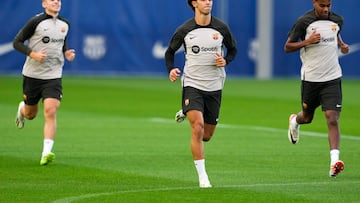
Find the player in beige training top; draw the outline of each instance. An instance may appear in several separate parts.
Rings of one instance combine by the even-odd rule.
[[[180,69],[174,66],[174,53],[182,46],[184,45],[186,61],[183,69],[182,80],[183,93],[182,100],[182,110],[177,113],[177,119],[181,120],[187,117],[190,123],[192,135],[191,142],[191,148],[194,161],[199,177],[199,184],[201,188],[206,188],[211,187],[205,168],[205,161],[203,141],[208,142],[214,133],[218,121],[222,92],[226,76],[225,71],[225,66],[229,64],[235,57],[237,53],[236,42],[228,26],[217,18],[211,15],[211,11],[213,3],[213,0],[188,0],[188,3],[195,13],[195,17],[190,19],[178,27],[171,40],[165,55],[166,65],[169,72],[169,79],[173,82],[177,80],[180,75]]]
[[[58,110],[62,96],[62,70],[64,63],[64,56],[69,61],[73,61],[75,57],[75,50],[67,48],[66,39],[69,29],[69,22],[58,15],[61,9],[61,0],[42,0],[42,5],[45,10],[44,12],[31,18],[17,34],[13,42],[14,48],[21,53],[27,56],[22,72],[23,76],[23,101],[19,104],[15,122],[18,128],[24,128],[25,119],[31,120],[35,118],[38,112],[38,104],[41,99],[43,100],[45,122],[43,131],[44,135],[43,151],[41,156],[40,165],[45,165],[51,162],[55,159],[55,155],[52,151],[56,132],[56,114]],[[27,40],[28,45],[24,44]]]
[[[300,57],[302,62],[301,73],[302,86],[301,87],[302,111],[297,114],[290,114],[289,123],[288,137],[291,143],[296,144],[299,140],[299,125],[312,122],[316,108],[321,105],[326,118],[328,130],[328,136],[330,148],[330,169],[329,176],[334,177],[340,173],[344,168],[344,163],[339,159],[340,139],[339,118],[342,105],[342,96],[341,81],[342,73],[338,58],[338,46],[343,54],[348,53],[349,47],[341,38],[340,33],[343,23],[343,17],[331,11],[331,0],[312,0],[314,8],[306,13],[297,20],[290,31],[285,46],[285,52],[291,52],[300,50]]]

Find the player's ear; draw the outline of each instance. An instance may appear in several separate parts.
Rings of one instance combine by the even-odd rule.
[[[46,0],[42,0],[42,6],[45,10],[46,6]]]

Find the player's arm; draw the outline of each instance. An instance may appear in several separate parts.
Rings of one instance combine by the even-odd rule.
[[[175,54],[176,50],[174,50],[169,46],[166,51],[165,54],[165,61],[166,67],[169,73],[174,67]]]
[[[340,48],[342,53],[345,54],[347,54],[349,51],[349,45],[347,44],[343,41],[341,36],[339,32],[338,37],[338,44]]]
[[[226,64],[227,65],[234,60],[237,54],[237,50],[235,40],[233,45],[234,46],[232,46],[229,48],[227,48],[226,56],[224,57]]]
[[[24,26],[18,33],[15,37],[13,41],[13,45],[14,49],[25,55],[30,57],[39,62],[43,62],[47,59],[46,50],[44,50],[37,52],[34,51],[29,47],[25,45],[25,41],[29,39],[34,33],[37,26],[39,22],[40,18],[36,17],[29,20]]]
[[[71,62],[72,61],[75,59],[75,49],[68,49],[67,44],[67,38],[65,38],[63,48],[63,52],[66,59]]]
[[[176,32],[173,36],[165,53],[165,62],[167,69],[169,73],[169,79],[171,82],[175,82],[178,78],[179,77],[181,72],[179,68],[175,67],[174,62],[175,64],[175,54],[176,52],[181,46],[184,42],[184,36],[179,34],[179,32]]]
[[[223,34],[224,38],[224,42],[223,42],[226,48],[226,54],[224,57],[225,62],[226,64],[224,65],[227,65],[232,62],[235,58],[238,52],[236,44],[237,44],[236,40],[232,33],[227,25],[226,25],[221,29],[218,30]]]
[[[284,48],[285,52],[288,53],[296,51],[304,47],[312,44],[316,44],[320,42],[321,38],[320,34],[315,31],[314,31],[309,38],[306,39],[301,41],[295,41],[293,40],[289,37],[286,42]]]
[[[221,54],[217,53],[215,56],[215,65],[218,67],[224,67],[234,60],[235,57],[237,53],[237,49],[236,46],[231,46],[233,47],[227,48],[226,56],[224,58]]]
[[[34,34],[36,26],[35,21],[32,19],[24,25],[24,27],[20,29],[20,30],[15,37],[13,41],[13,45],[14,49],[27,56],[29,56],[32,51],[31,48],[25,45],[25,41],[27,40]]]
[[[174,61],[176,50],[172,49],[171,46],[169,46],[165,53],[165,61],[167,69],[169,73],[169,79],[171,82],[175,82],[178,78],[180,76],[180,72],[181,72],[179,68],[174,67]]]

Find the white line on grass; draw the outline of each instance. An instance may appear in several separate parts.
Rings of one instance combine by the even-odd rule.
[[[283,129],[267,127],[257,126],[236,125],[224,124],[218,124],[219,129],[220,128],[229,129],[244,129],[258,131],[267,132],[271,132],[275,133],[284,134],[285,138],[287,135],[287,129]],[[314,137],[321,137],[326,138],[329,136],[325,133],[322,133],[306,131],[301,131],[301,135],[309,136]],[[162,118],[151,118],[150,121],[160,123],[172,123],[177,124],[174,120],[170,119]],[[351,140],[355,140],[360,141],[360,136],[347,135],[341,134],[341,139]]]
[[[182,190],[187,190],[200,189],[197,187],[177,187],[171,188],[168,187],[164,188],[145,189],[131,190],[127,190],[110,192],[98,193],[92,193],[55,200],[53,203],[70,203],[76,201],[92,198],[97,198],[97,197],[114,195],[118,194],[133,193],[158,192]],[[261,183],[238,185],[226,185],[213,188],[242,188],[265,187],[281,187],[286,186],[286,187],[290,186],[313,185],[324,185],[332,183],[330,182],[304,182],[300,183]],[[266,132],[280,133],[286,135],[287,129],[272,128],[268,127],[255,126],[235,125],[223,124],[219,124],[218,127],[228,129],[245,129]],[[301,131],[302,135],[327,138],[327,133],[321,133],[305,131]],[[176,124],[174,120],[170,119],[160,118],[151,118],[149,122],[164,123],[169,123]],[[342,139],[355,140],[360,141],[360,137],[356,136],[348,135],[342,135]],[[356,184],[360,184],[360,181],[356,181],[354,182],[346,182],[347,184],[351,183]]]
[[[171,187],[167,187],[163,188],[146,189],[130,190],[126,190],[109,192],[99,193],[91,193],[77,196],[69,197],[57,200],[56,200],[52,203],[70,203],[76,201],[93,198],[97,198],[103,196],[108,196],[122,194],[131,193],[135,193],[158,192],[178,191],[185,190],[190,190],[201,189],[198,187],[177,187],[169,188]],[[280,187],[303,186],[326,185],[332,184],[333,183],[328,181],[326,182],[309,182],[287,183],[257,183],[253,184],[233,185],[227,185],[210,188],[213,189],[229,189],[234,188],[232,189],[241,188],[250,188],[273,187]],[[341,183],[348,184],[360,184],[360,181],[352,181],[348,182],[343,182]]]

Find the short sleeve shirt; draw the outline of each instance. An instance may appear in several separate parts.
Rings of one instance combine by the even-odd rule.
[[[45,13],[42,13],[30,19],[27,23],[19,32],[15,37],[15,41],[23,42],[28,40],[28,48],[26,49],[18,50],[26,54],[27,54],[32,50],[38,52],[43,50],[46,51],[47,59],[42,63],[36,61],[28,56],[27,57],[22,71],[23,75],[34,78],[41,79],[50,79],[61,78],[62,74],[62,70],[64,63],[64,52],[66,45],[66,37],[69,29],[69,25],[68,21],[60,17],[55,18]]]
[[[216,54],[224,55],[224,51],[225,47],[229,49],[236,49],[236,43],[234,38],[227,25],[213,16],[210,25],[206,26],[201,26],[197,25],[194,19],[190,19],[178,28],[174,34],[169,46],[176,51],[181,45],[184,45],[185,51],[185,60],[186,58],[182,79],[182,84],[184,87],[189,86],[206,91],[216,91],[222,89],[225,81],[226,75],[224,67],[217,67],[215,63],[215,58]]]
[[[288,35],[291,41],[295,41],[308,39],[313,32],[320,33],[321,37],[321,41],[317,44],[308,45],[300,49],[300,57],[302,62],[301,73],[301,79],[305,81],[318,82],[330,81],[341,77],[342,73],[338,58],[338,36],[343,24],[343,18],[331,11],[328,19],[320,19],[315,15],[315,11],[311,10],[297,20],[290,31]]]

